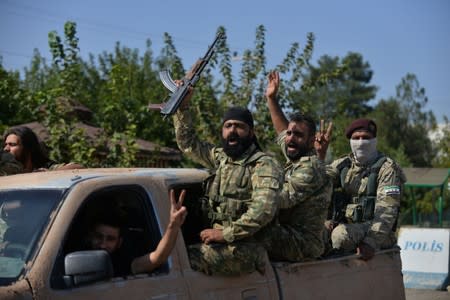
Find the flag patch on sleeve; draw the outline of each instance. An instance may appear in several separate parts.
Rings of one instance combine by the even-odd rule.
[[[384,189],[385,194],[388,195],[399,195],[400,193],[400,187],[398,186],[385,186]]]

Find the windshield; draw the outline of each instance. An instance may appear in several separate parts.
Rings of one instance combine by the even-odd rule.
[[[36,245],[45,227],[48,223],[50,214],[57,204],[62,200],[64,190],[15,190],[11,191],[0,191],[0,285],[6,285],[13,281],[15,281],[22,272],[26,263],[36,249]]]

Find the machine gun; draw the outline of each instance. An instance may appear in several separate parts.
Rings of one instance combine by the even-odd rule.
[[[199,60],[194,67],[182,80],[182,85],[177,85],[173,80],[170,75],[169,71],[165,70],[159,73],[160,79],[166,88],[172,92],[170,99],[166,103],[160,104],[150,104],[149,107],[151,109],[159,109],[164,119],[168,116],[174,114],[181,104],[192,86],[193,88],[200,78],[201,73],[204,69],[208,63],[212,56],[214,52],[214,48],[217,41],[223,37],[223,33],[219,33],[216,37],[212,44],[208,49],[204,57]]]

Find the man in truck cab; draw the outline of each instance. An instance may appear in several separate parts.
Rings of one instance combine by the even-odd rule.
[[[330,237],[326,246],[329,253],[352,253],[356,250],[363,260],[367,260],[373,257],[376,250],[390,248],[396,243],[395,232],[399,214],[403,184],[406,180],[404,173],[398,164],[393,160],[377,150],[377,125],[373,120],[363,118],[354,120],[346,129],[345,134],[349,140],[352,152],[348,155],[331,162],[328,172],[334,179],[334,188],[332,202],[332,212],[329,220],[324,224]],[[327,145],[321,145],[325,146],[318,152],[321,159],[325,158]]]
[[[319,160],[314,152],[314,145],[316,129],[315,123],[311,117],[298,113],[292,114],[288,122],[278,103],[277,94],[280,81],[278,72],[270,72],[268,76],[268,85],[266,91],[266,97],[273,124],[278,135],[277,141],[281,148],[282,152],[287,159],[285,170],[283,189],[280,198],[277,222],[263,231],[258,236],[265,244],[270,257],[275,260],[304,261],[319,258],[323,251],[323,223],[326,218],[326,212],[331,197],[332,183],[326,173],[324,164]]]
[[[132,258],[122,251],[121,250],[123,239],[123,234],[125,225],[122,220],[122,216],[117,212],[106,212],[106,211],[96,216],[95,221],[90,227],[88,237],[90,249],[97,250],[105,250],[110,255],[111,263],[112,263],[115,277],[130,274]]]
[[[192,90],[174,116],[174,123],[177,143],[179,147],[188,157],[212,171],[214,177],[208,187],[205,214],[209,223],[206,228],[200,232],[200,238],[203,243],[191,245],[189,249],[189,256],[192,268],[207,274],[234,275],[249,273],[256,271],[264,272],[266,252],[264,248],[253,236],[273,219],[277,209],[277,200],[281,185],[282,171],[275,159],[261,151],[255,136],[253,117],[248,109],[240,107],[232,107],[227,110],[223,117],[221,134],[222,146],[216,146],[199,139],[194,130],[188,103],[192,94]]]
[[[176,201],[175,192],[171,189],[170,194],[171,207],[170,210],[170,221],[162,238],[154,251],[139,257],[130,257],[125,253],[121,249],[123,241],[123,233],[124,223],[119,213],[103,213],[94,221],[88,234],[89,246],[91,249],[107,251],[110,256],[114,272],[114,276],[124,276],[133,273],[133,274],[151,272],[165,262],[169,256],[175,244],[178,233],[187,215],[187,211],[183,204],[186,192],[185,189],[181,191],[178,202]]]

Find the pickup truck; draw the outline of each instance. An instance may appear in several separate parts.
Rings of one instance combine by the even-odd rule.
[[[266,260],[265,272],[230,277],[218,276],[209,276],[191,269],[187,252],[187,245],[199,242],[198,235],[203,225],[200,210],[204,179],[210,174],[205,170],[195,169],[122,168],[118,169],[87,169],[31,173],[0,177],[0,299],[228,299],[406,299],[401,270],[400,249],[396,248],[378,252],[372,260],[366,262],[353,255],[299,263]],[[167,262],[150,273],[113,277],[108,254],[104,251],[85,249],[88,221],[97,211],[109,211],[113,207],[120,207],[128,215],[122,249],[135,257],[149,252],[157,245],[169,220],[170,199],[168,191],[172,188],[176,190],[187,189],[185,204],[189,212],[175,246]]]

